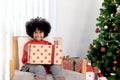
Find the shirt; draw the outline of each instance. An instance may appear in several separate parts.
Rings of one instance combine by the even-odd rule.
[[[23,64],[27,63],[28,59],[28,50],[27,52],[28,48],[28,45],[31,44],[38,44],[51,45],[51,43],[45,40],[41,40],[39,41],[34,39],[29,41],[24,45],[23,51],[22,62]],[[48,73],[49,67],[50,66],[45,66],[44,64],[45,70],[46,68],[46,73]]]

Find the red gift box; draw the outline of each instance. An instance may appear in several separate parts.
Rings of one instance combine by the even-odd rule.
[[[63,61],[63,65],[62,65],[64,69],[70,70],[74,71],[79,72],[81,73],[82,69],[82,59],[76,59],[72,58],[70,59],[64,59]]]
[[[48,45],[34,44],[30,44],[28,48],[28,52],[29,56],[28,63],[33,64],[61,64],[62,62],[62,46],[60,45]]]
[[[75,67],[75,71],[78,72],[80,72],[81,74],[82,70],[82,59],[77,59],[75,60],[76,62]]]
[[[71,60],[63,60],[63,68],[69,70],[73,70],[73,61]]]

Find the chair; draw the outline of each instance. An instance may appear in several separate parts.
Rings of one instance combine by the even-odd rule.
[[[12,59],[10,61],[10,80],[34,80],[33,74],[28,72],[24,72],[19,70],[22,65],[22,63],[20,63],[21,57],[20,51],[22,51],[21,47],[22,49],[24,44],[24,43],[30,39],[31,38],[29,38],[25,36],[13,36],[12,39]],[[85,80],[85,74],[86,66],[86,62],[87,61],[83,60],[83,64],[80,66],[84,67],[82,69],[82,73],[80,73],[73,71],[62,69],[63,71],[63,75],[64,73],[65,80]],[[46,80],[53,80],[52,76],[49,74],[48,74],[46,78]]]

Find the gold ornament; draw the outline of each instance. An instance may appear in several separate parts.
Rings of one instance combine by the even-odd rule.
[[[119,50],[117,50],[116,52],[118,55],[119,51]]]
[[[117,10],[117,13],[120,13],[120,6],[118,6],[116,10]]]
[[[94,48],[96,48],[96,45],[93,45]]]

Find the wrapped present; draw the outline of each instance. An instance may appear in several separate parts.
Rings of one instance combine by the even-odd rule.
[[[98,67],[94,67],[92,66],[90,61],[88,59],[88,63],[86,67],[86,80],[107,80],[106,77],[105,78]]]
[[[94,80],[95,78],[95,74],[93,68],[94,67],[92,67],[90,62],[88,62],[88,64],[86,66],[86,80]]]
[[[81,74],[82,70],[82,59],[75,59],[73,60],[74,64],[73,70],[77,72],[80,72]]]
[[[63,66],[62,64],[63,69],[72,70],[73,70],[73,64],[72,60],[68,59],[70,60],[63,60]]]
[[[107,80],[107,79],[102,73],[98,73],[98,80]]]
[[[75,71],[77,72],[81,72],[82,68],[82,59],[77,58],[79,59],[72,58],[68,58],[70,59],[63,59],[63,64],[62,65],[64,69]]]
[[[61,64],[62,62],[62,45],[48,45],[34,44],[30,44],[29,47],[28,52],[29,56],[28,63],[33,64]]]

